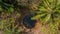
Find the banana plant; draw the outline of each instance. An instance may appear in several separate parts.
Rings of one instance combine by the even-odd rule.
[[[39,4],[41,5],[37,8],[39,8],[37,12],[36,13],[37,15],[31,18],[32,20],[35,19],[40,19],[40,21],[44,24],[45,24],[49,22],[50,24],[50,22],[53,23],[57,22],[56,19],[60,20],[60,0],[42,0],[42,4]],[[59,24],[59,21],[58,22]]]

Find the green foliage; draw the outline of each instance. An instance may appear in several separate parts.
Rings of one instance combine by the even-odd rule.
[[[41,22],[45,24],[46,23],[49,21],[53,23],[54,23],[54,19],[57,18],[59,18],[60,20],[60,12],[59,8],[60,10],[59,6],[60,4],[58,4],[58,0],[42,0],[43,4],[38,7],[39,8],[37,12],[37,16],[33,16],[35,17],[31,19],[36,19],[36,18],[41,20]]]
[[[42,0],[43,3],[37,8],[39,8],[37,12],[37,15],[31,18],[33,19],[31,20],[36,19],[40,19],[41,23],[45,25],[46,24],[48,23],[50,25],[49,28],[50,28],[49,31],[52,31],[49,33],[54,34],[59,34],[57,33],[58,31],[58,26],[60,23],[60,0]],[[44,28],[45,29],[43,26],[42,30],[45,31]],[[48,34],[47,30],[48,31],[47,29],[46,33],[47,32],[46,34]]]
[[[33,20],[37,20],[38,18],[41,22],[41,23],[45,25],[46,24],[48,25],[49,24],[49,28],[48,26],[49,30],[46,31],[46,34],[48,34],[48,32],[51,32],[51,34],[57,34],[58,30],[58,27],[60,23],[60,0],[40,0],[43,2],[38,6],[38,10],[34,12],[37,14],[37,15],[31,18]],[[15,12],[15,10],[16,6],[13,4],[6,3],[1,0],[0,1],[0,11],[3,13],[1,15],[2,19],[0,21],[0,29],[3,30],[4,34],[20,34],[23,29],[21,29],[17,26],[19,25],[14,25],[15,21],[15,17],[16,17],[20,16],[18,14],[15,15],[15,16],[11,14],[14,12]],[[24,6],[26,6],[30,5],[30,3],[29,5],[27,1],[22,2],[22,0],[15,0],[18,2],[16,3],[15,1],[16,4]],[[44,32],[46,29],[47,28],[43,27],[40,29]],[[19,6],[18,6],[16,10],[21,10],[19,8],[21,7]],[[34,13],[33,10],[32,13]],[[30,2],[31,2],[31,1],[30,0]],[[24,2],[25,2],[25,3],[24,4]],[[38,4],[38,3],[37,2],[37,4]],[[32,5],[31,4],[31,6],[32,6]],[[18,15],[18,16],[16,16],[17,15]],[[7,16],[8,16],[8,17],[7,18]],[[14,17],[13,18],[13,16],[14,16]],[[11,29],[11,27],[12,27],[12,28]],[[48,24],[47,24],[47,23],[48,23]]]
[[[3,0],[1,0],[0,3],[0,11],[5,12],[10,12],[8,13],[13,12],[14,12],[14,10],[13,5],[3,2]]]
[[[7,13],[2,13],[1,16],[2,17],[0,21],[0,29],[3,30],[4,34],[15,34],[19,33],[20,34],[20,32],[23,30],[18,28],[18,24],[16,25],[14,25],[16,17],[15,19],[15,17],[18,16],[20,15],[16,14],[14,18],[13,16],[12,18],[11,14]],[[8,16],[8,17],[7,18],[7,16]],[[10,18],[9,19],[9,17],[10,17]]]

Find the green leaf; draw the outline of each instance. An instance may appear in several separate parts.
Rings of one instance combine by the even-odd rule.
[[[0,5],[0,11],[2,11],[2,7]]]
[[[11,6],[8,10],[9,12],[13,12],[14,10],[13,6],[12,8]]]
[[[47,14],[40,14],[42,15],[38,15],[31,18],[32,20],[39,19],[43,16]]]
[[[48,10],[44,7],[40,7],[39,10],[42,11],[46,11]]]
[[[49,20],[51,16],[51,14],[48,14],[42,21],[43,24],[46,24]]]

